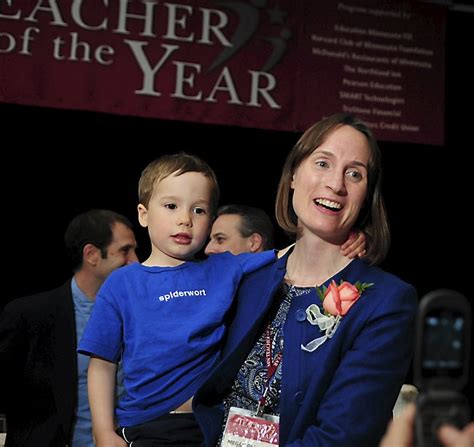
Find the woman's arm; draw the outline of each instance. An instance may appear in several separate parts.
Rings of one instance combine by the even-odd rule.
[[[342,349],[340,357],[323,365],[320,373],[306,370],[304,382],[309,383],[309,388],[305,392],[308,396],[308,400],[302,402],[302,409],[308,425],[298,438],[285,446],[350,447],[373,447],[377,446],[391,417],[393,405],[408,370],[412,355],[414,339],[414,322],[417,304],[416,291],[411,288],[389,292],[382,290],[378,293],[385,294],[367,316],[362,326],[352,323],[353,329],[347,328],[347,335],[342,335],[344,328],[340,325]],[[311,386],[318,374],[325,375],[324,368],[329,376],[327,386],[319,382],[316,392]],[[310,395],[316,396],[319,391],[324,391],[321,400],[313,401]],[[335,342],[338,336],[337,331],[333,339],[327,341],[324,346],[328,348],[331,342]]]

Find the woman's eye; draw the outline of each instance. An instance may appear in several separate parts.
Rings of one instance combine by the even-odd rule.
[[[317,162],[316,160],[316,165],[320,167],[327,167],[329,166],[327,162],[323,160],[318,160]]]
[[[362,176],[360,172],[352,170],[351,170],[347,172],[347,175],[353,179],[354,180],[361,180],[362,178]]]

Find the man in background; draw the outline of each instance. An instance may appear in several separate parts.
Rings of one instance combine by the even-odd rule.
[[[238,254],[246,252],[255,253],[273,248],[274,227],[269,216],[261,209],[245,205],[230,204],[220,207],[217,212],[217,216],[212,226],[210,240],[205,249],[205,253],[209,255],[228,251],[234,254]]]
[[[7,304],[0,316],[0,370],[7,424],[6,447],[93,447],[92,427],[87,392],[87,369],[90,358],[76,353],[76,348],[92,310],[97,291],[110,273],[119,267],[138,261],[135,251],[137,243],[130,221],[125,217],[110,210],[94,209],[81,214],[72,219],[67,228],[64,239],[74,273],[73,277],[57,289],[14,300]],[[28,268],[35,267],[24,265],[26,280]]]

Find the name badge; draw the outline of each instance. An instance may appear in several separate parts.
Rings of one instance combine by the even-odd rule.
[[[221,447],[263,447],[278,446],[279,442],[279,417],[274,415],[264,414],[257,416],[254,412],[236,407],[231,407],[229,412],[221,445]]]

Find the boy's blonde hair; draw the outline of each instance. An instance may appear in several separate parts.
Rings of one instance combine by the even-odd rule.
[[[196,156],[182,152],[182,153],[164,155],[148,164],[142,172],[139,182],[138,189],[138,195],[139,203],[148,208],[149,202],[152,196],[154,186],[160,181],[172,174],[179,175],[190,172],[196,172],[201,173],[210,180],[211,186],[211,214],[214,215],[217,209],[219,197],[219,188],[215,174],[211,167],[205,162]]]

